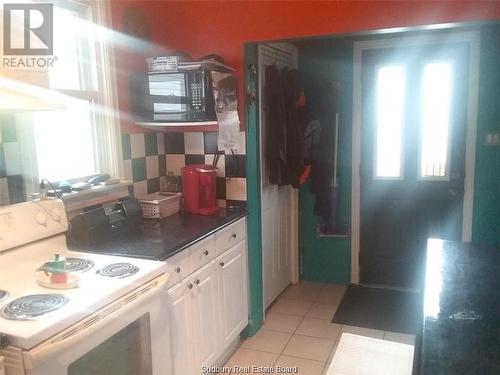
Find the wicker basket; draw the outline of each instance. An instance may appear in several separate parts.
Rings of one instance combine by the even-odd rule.
[[[181,193],[160,192],[156,192],[142,197],[138,199],[141,205],[143,213],[143,218],[148,218],[161,219],[171,215],[175,214],[179,211],[180,207],[180,199],[182,195]]]

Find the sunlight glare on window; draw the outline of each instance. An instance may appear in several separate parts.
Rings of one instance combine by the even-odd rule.
[[[50,88],[72,90],[82,90],[95,89],[95,53],[92,40],[85,33],[83,26],[87,21],[81,18],[85,17],[89,7],[83,4],[77,5],[82,9],[68,9],[57,6],[54,7],[54,55],[58,58],[53,68],[49,70]]]
[[[402,137],[405,83],[405,73],[403,67],[399,65],[388,65],[379,68],[377,75],[376,104],[376,153],[375,158],[376,162],[375,171],[376,178],[401,178]]]
[[[48,111],[33,112],[33,122],[39,179],[45,178],[51,181],[57,181],[96,174],[96,169],[93,142],[92,127],[90,103],[85,100],[79,100],[72,104],[70,110]]]
[[[420,153],[420,177],[447,177],[448,145],[450,118],[451,94],[452,90],[451,83],[452,68],[450,63],[446,62],[436,62],[425,65],[423,73],[422,88],[421,136]]]

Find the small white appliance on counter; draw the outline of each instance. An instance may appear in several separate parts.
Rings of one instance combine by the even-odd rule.
[[[0,374],[13,375],[43,375],[142,374],[163,375],[171,373],[170,344],[168,321],[167,288],[168,280],[167,265],[163,262],[67,251],[65,234],[68,228],[68,224],[63,203],[59,200],[51,199],[0,207]],[[40,285],[34,275],[52,259],[55,264],[64,258],[64,273],[77,274],[79,281],[75,287],[64,285],[68,289],[57,289]],[[50,282],[63,284],[65,280],[59,280],[60,273],[56,272]]]

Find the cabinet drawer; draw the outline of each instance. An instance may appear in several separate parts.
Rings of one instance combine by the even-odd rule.
[[[246,238],[246,220],[247,219],[243,218],[216,233],[216,245],[217,255],[221,254],[242,240]]]
[[[192,273],[190,259],[190,249],[186,249],[171,257],[166,260],[167,266],[167,271],[170,276],[168,284],[170,287],[176,284]]]
[[[193,272],[197,270],[215,258],[216,252],[215,236],[213,235],[195,244],[191,248],[191,253],[190,257],[191,261],[191,271]]]

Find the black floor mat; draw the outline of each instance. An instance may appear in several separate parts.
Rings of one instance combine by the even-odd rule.
[[[350,283],[332,319],[332,323],[342,324],[387,331],[391,331],[408,334],[416,334],[420,319],[421,313],[421,294],[412,292],[400,291],[362,286]]]

